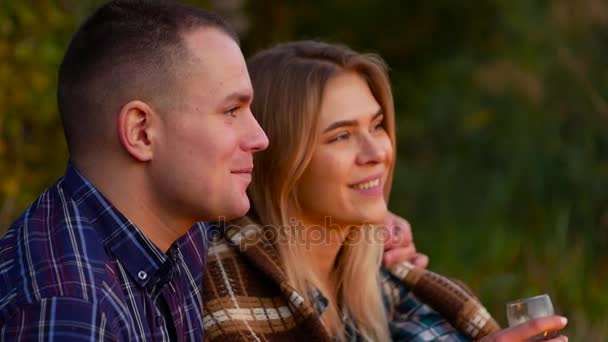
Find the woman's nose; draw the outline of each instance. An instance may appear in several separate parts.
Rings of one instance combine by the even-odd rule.
[[[385,144],[382,143],[379,138],[370,135],[366,135],[361,137],[360,142],[360,150],[357,158],[357,162],[362,165],[369,164],[375,164],[384,162],[388,154]]]

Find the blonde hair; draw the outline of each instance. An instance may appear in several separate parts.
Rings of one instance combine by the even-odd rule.
[[[266,228],[272,227],[289,238],[293,222],[288,215],[289,208],[298,210],[297,184],[310,162],[318,139],[318,122],[323,93],[329,80],[342,72],[354,71],[366,80],[385,117],[383,123],[395,148],[394,112],[393,101],[386,65],[380,57],[374,54],[360,54],[345,46],[314,41],[297,41],[278,45],[257,54],[247,61],[255,94],[252,111],[269,138],[270,144],[268,149],[255,155],[253,181],[248,191],[252,204],[251,217]],[[370,340],[389,340],[388,327],[378,276],[382,245],[363,238],[364,230],[363,225],[351,231],[339,254],[334,271],[337,283],[335,297],[348,311],[362,336]],[[310,301],[310,285],[320,287],[311,265],[303,255],[303,244],[286,242],[276,244],[288,277],[294,286]],[[326,313],[326,326],[333,336],[344,337],[344,327],[335,306]],[[385,195],[388,200],[392,176],[392,168],[385,187]],[[356,238],[358,243],[348,243]]]

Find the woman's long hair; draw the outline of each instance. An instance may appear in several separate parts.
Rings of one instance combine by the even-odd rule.
[[[323,92],[329,80],[342,72],[354,71],[366,80],[373,95],[384,113],[384,126],[395,149],[394,106],[386,65],[379,56],[372,54],[360,54],[344,46],[314,41],[298,41],[279,45],[256,54],[247,62],[255,94],[251,110],[270,139],[270,148],[255,155],[253,181],[248,191],[252,204],[252,214],[255,220],[265,227],[274,227],[279,235],[289,238],[293,236],[295,228],[289,214],[300,210],[297,193],[297,184],[310,163],[318,138],[318,125]],[[388,327],[377,276],[382,252],[382,244],[364,237],[365,231],[362,225],[350,231],[336,262],[334,278],[337,282],[335,297],[349,313],[356,324],[360,334],[371,340],[378,341],[389,340]],[[310,301],[310,286],[321,287],[311,265],[303,255],[305,245],[292,240],[283,240],[276,245],[289,280]],[[344,326],[334,305],[327,313],[325,322],[328,329],[334,336],[344,337]],[[393,173],[392,167],[384,191],[387,200]]]

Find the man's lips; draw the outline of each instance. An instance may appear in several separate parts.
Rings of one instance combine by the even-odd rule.
[[[231,173],[236,174],[251,174],[253,170],[253,167],[247,167],[243,168],[231,170]]]
[[[251,183],[252,179],[252,175],[253,167],[245,167],[243,168],[242,168],[231,170],[231,174],[235,175],[236,176],[240,179],[244,180],[247,186]]]

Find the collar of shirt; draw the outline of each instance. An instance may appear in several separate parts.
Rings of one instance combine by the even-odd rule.
[[[107,248],[120,262],[133,280],[139,285],[150,289],[163,287],[158,283],[169,281],[175,270],[175,263],[166,254],[162,252],[128,219],[113,206],[73,165],[69,164],[64,179],[65,190],[79,203],[79,209],[86,212],[79,214],[79,217],[87,217],[99,228],[98,233]],[[176,258],[178,254],[177,244],[173,244],[168,253]]]

